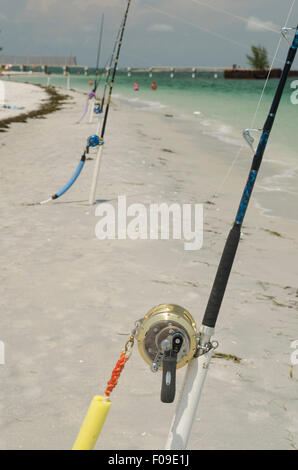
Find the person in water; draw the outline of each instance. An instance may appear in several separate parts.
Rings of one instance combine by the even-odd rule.
[[[157,84],[156,81],[153,81],[151,85],[151,89],[154,90],[158,89],[157,88]]]
[[[134,85],[134,91],[139,91],[139,85],[137,79]]]

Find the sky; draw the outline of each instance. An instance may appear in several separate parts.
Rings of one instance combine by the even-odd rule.
[[[291,7],[294,4],[288,26],[295,27],[298,22],[298,0],[132,0],[126,28],[120,62],[120,67],[172,66],[229,66],[236,64],[243,66],[247,65],[246,55],[252,45],[261,45],[266,47],[270,57],[274,56],[278,44],[280,27],[284,26]],[[127,4],[127,0],[1,0],[0,11],[0,44],[3,48],[3,54],[76,56],[80,65],[95,66],[96,61],[101,14],[105,15],[101,65],[105,65],[112,51],[116,36]],[[284,40],[284,45],[280,48],[276,66],[282,65],[278,60],[282,57],[287,46]]]

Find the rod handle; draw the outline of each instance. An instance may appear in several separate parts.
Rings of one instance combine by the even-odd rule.
[[[214,329],[221,305],[225,292],[239,243],[241,232],[241,226],[237,224],[234,224],[228,236],[220,262],[212,289],[203,319],[203,325],[204,325]]]

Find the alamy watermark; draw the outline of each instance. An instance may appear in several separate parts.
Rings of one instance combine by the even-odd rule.
[[[128,238],[132,240],[168,240],[171,238],[174,240],[184,240],[184,249],[190,251],[202,249],[203,243],[203,204],[185,204],[181,205],[176,203],[169,205],[165,203],[159,204],[150,204],[148,209],[144,204],[136,203],[128,206],[126,196],[118,196],[117,212],[112,204],[108,203],[101,204],[97,206],[95,214],[100,219],[96,226],[95,231],[96,237],[100,240],[104,240],[108,239],[113,240],[124,240]]]
[[[291,348],[294,349],[294,350],[291,355],[291,363],[293,366],[298,365],[298,340],[296,340],[291,343]]]
[[[5,345],[3,341],[0,341],[0,365],[4,365],[5,363]]]
[[[294,80],[296,81],[291,82],[291,88],[294,89],[294,90],[291,95],[291,103],[295,105],[297,105],[298,103],[298,80]]]

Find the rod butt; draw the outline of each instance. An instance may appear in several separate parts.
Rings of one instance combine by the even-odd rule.
[[[101,396],[95,396],[92,401],[86,415],[72,450],[93,450],[95,446],[106,419],[111,406],[111,403],[112,402]]]

